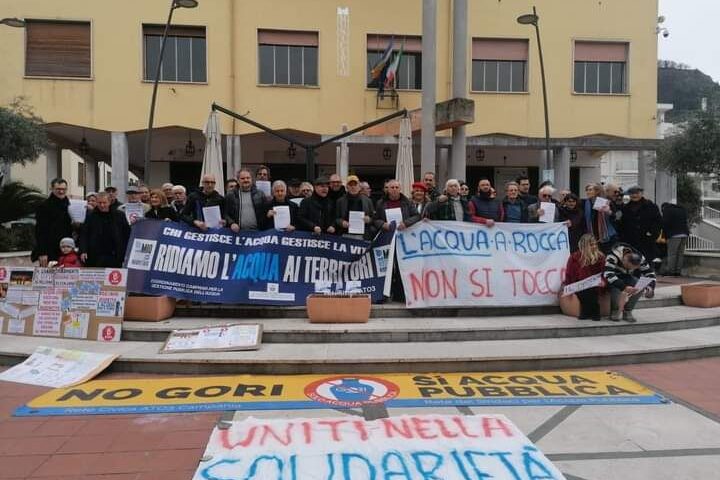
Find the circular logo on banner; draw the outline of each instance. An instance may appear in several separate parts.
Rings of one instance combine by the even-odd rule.
[[[115,286],[119,285],[122,281],[122,272],[118,270],[114,270],[109,273],[108,277],[108,281],[111,285]]]
[[[307,397],[318,402],[341,407],[358,407],[369,404],[376,404],[383,403],[396,397],[399,392],[399,387],[393,383],[380,378],[367,376],[354,376],[353,375],[330,377],[318,380],[307,385],[304,392]]]
[[[109,326],[105,326],[102,330],[102,337],[104,341],[113,341],[116,335],[116,330],[114,326],[108,325]]]

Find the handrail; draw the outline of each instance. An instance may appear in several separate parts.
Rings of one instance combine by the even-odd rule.
[[[692,234],[688,238],[688,242],[686,247],[686,251],[711,251],[718,250],[716,247],[714,242],[708,239]]]

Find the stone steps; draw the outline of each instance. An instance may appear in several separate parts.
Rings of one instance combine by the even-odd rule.
[[[167,354],[158,354],[163,342],[141,342],[125,341],[111,344],[88,341],[0,335],[0,364],[12,364],[21,361],[39,345],[120,354],[111,367],[115,371],[185,374],[220,374],[241,373],[264,374],[407,372],[511,371],[560,368],[571,369],[632,363],[670,361],[720,355],[720,325],[709,327],[627,334],[557,338],[507,339],[502,340],[411,342],[379,343],[266,343],[257,351]]]
[[[379,343],[472,341],[621,335],[696,328],[720,325],[720,308],[704,309],[680,306],[668,307],[637,310],[638,323],[581,321],[561,314],[510,316],[450,317],[420,317],[416,318],[394,317],[372,318],[365,324],[312,324],[305,318],[269,318],[247,319],[225,318],[187,318],[177,317],[161,322],[124,322],[122,339],[129,341],[163,342],[172,330],[187,328],[199,328],[210,325],[259,323],[263,325],[263,344],[288,343]]]

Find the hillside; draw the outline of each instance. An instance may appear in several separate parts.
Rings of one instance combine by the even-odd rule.
[[[708,98],[708,108],[720,108],[720,84],[714,82],[712,78],[699,70],[680,64],[672,62],[660,61],[658,65],[658,103],[669,103],[674,104],[674,109],[666,115],[669,122],[677,123],[686,120],[689,114],[700,109],[702,98]]]

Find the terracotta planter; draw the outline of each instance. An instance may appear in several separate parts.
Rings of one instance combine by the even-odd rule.
[[[563,314],[569,316],[578,318],[580,311],[580,301],[575,294],[564,297],[560,296],[560,307]],[[602,292],[599,299],[601,315],[606,316],[610,314],[610,294],[606,291]]]
[[[173,316],[175,310],[176,300],[173,298],[165,296],[130,296],[126,297],[124,320],[156,322],[164,320]]]
[[[683,303],[688,306],[704,308],[720,307],[720,284],[703,283],[705,284],[699,284],[681,285],[681,292]]]
[[[311,323],[367,323],[369,318],[371,307],[371,300],[369,295],[360,294],[344,295],[314,295],[308,295],[306,302],[307,314]]]

